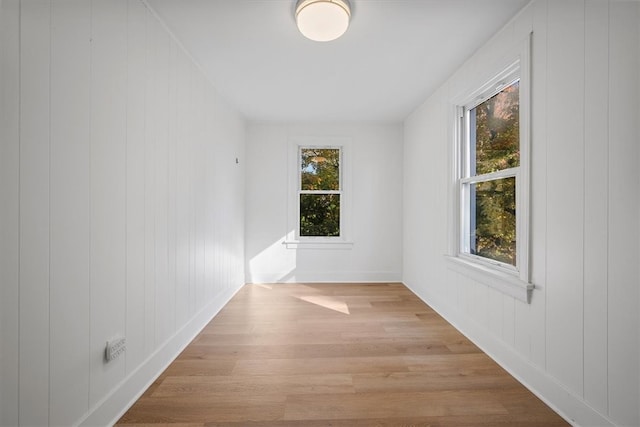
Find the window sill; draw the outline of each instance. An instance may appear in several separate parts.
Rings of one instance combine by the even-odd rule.
[[[530,303],[531,295],[534,285],[524,281],[515,275],[493,269],[487,266],[454,256],[445,256],[450,269],[497,290],[505,294],[513,297],[523,302]]]
[[[330,249],[350,249],[354,246],[352,241],[339,241],[321,240],[311,241],[313,240],[305,241],[295,240],[289,241],[285,241],[281,242],[286,246],[287,249],[323,249],[321,250]]]

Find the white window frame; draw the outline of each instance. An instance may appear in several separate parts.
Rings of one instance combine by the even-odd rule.
[[[292,137],[289,141],[288,154],[288,178],[289,182],[287,218],[287,231],[284,243],[288,249],[348,249],[352,247],[351,232],[351,158],[350,150],[351,139],[346,137]],[[328,149],[340,149],[340,191],[321,191],[321,193],[329,193],[340,194],[340,236],[301,236],[299,232],[300,228],[300,194],[317,193],[316,191],[305,191],[301,189],[301,150],[305,148]]]
[[[490,72],[476,74],[482,76],[469,84],[468,89],[452,99],[451,115],[452,119],[452,153],[451,214],[449,254],[447,258],[451,267],[461,273],[522,301],[529,302],[534,285],[530,283],[529,267],[530,191],[529,167],[530,157],[530,37],[501,61],[485,68]],[[470,152],[468,112],[519,80],[520,165],[516,167],[485,174],[470,176],[469,163]],[[470,212],[469,189],[472,184],[508,177],[514,177],[516,181],[516,262],[515,266],[470,253],[469,242],[469,217]]]

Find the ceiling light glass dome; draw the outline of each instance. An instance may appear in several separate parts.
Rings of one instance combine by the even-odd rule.
[[[347,0],[298,0],[295,13],[297,26],[302,34],[309,39],[322,42],[335,40],[344,34],[348,28],[351,14],[350,6]]]

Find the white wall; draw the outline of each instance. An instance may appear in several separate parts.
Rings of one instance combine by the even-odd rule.
[[[248,125],[247,138],[246,229],[246,278],[248,282],[262,283],[281,282],[313,282],[400,281],[402,264],[402,126],[377,124],[260,124]],[[352,236],[354,243],[351,249],[287,249],[282,243],[286,234],[290,231],[287,227],[288,179],[288,150],[290,137],[346,137],[351,139],[350,149],[352,173]]]
[[[1,53],[0,238],[0,425],[104,425],[112,422],[244,282],[244,165],[244,121],[224,104],[196,66],[140,0],[102,0],[32,1],[3,0],[0,6]],[[117,335],[127,336],[127,352],[120,358],[108,364],[103,361],[105,341]]]
[[[638,313],[639,202],[638,131],[640,3],[627,1],[573,0],[553,1],[535,0],[405,121],[404,188],[404,280],[407,285],[558,410],[581,425],[639,425]],[[530,305],[515,300],[449,269],[443,256],[447,251],[450,200],[447,191],[451,181],[447,161],[452,143],[449,130],[450,98],[464,85],[465,77],[488,64],[533,30],[532,68],[531,261],[532,280],[536,287]]]

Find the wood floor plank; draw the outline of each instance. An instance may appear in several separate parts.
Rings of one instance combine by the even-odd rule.
[[[224,395],[247,395],[258,396],[268,394],[274,395],[331,394],[355,393],[352,375],[344,374],[322,374],[318,375],[253,375],[247,376],[235,375],[231,376],[185,377],[172,376],[165,379],[160,386],[156,388],[150,397],[169,397],[190,394],[202,396],[206,395],[213,399],[217,399]]]
[[[351,395],[335,395],[309,396],[305,395],[289,396],[286,403],[285,418],[290,420],[337,419],[361,419],[387,417],[407,417],[462,415],[474,414],[480,417],[489,414],[509,414],[492,390],[454,391],[447,390],[440,392],[424,392],[402,393],[393,392],[377,393],[359,393]]]
[[[521,385],[514,379],[510,377],[497,375],[493,372],[486,372],[469,374],[452,370],[442,372],[404,372],[368,374],[353,374],[353,383],[356,393],[400,392],[404,393],[411,392],[448,390],[477,390],[496,389],[505,390],[509,388],[517,388]]]
[[[256,421],[234,422],[217,422],[204,424],[205,427],[295,427],[303,426],[308,427],[563,427],[568,424],[560,419],[552,420],[535,417],[531,419],[525,420],[520,417],[514,417],[502,415],[486,415],[479,417],[475,415],[455,416],[379,418],[359,419],[306,420],[302,422],[298,420]]]
[[[131,427],[222,427],[253,426],[257,427],[330,426],[334,427],[405,426],[522,426],[564,426],[569,425],[402,284],[341,284],[303,284],[245,285],[116,424]]]
[[[397,357],[383,357],[376,356],[372,357],[322,358],[288,359],[250,360],[239,360],[232,374],[239,375],[303,375],[308,373],[317,374],[329,374],[344,373],[348,374],[372,372],[407,372],[408,368],[402,359]]]
[[[431,343],[405,341],[393,343],[347,343],[323,344],[291,344],[269,345],[208,345],[193,344],[183,351],[180,357],[184,360],[190,359],[237,360],[241,354],[243,359],[261,360],[272,359],[321,358],[352,357],[366,357],[373,354],[380,356],[422,355],[435,354],[449,354],[454,352],[463,353],[480,352],[474,347],[452,350],[450,345],[439,343]]]

